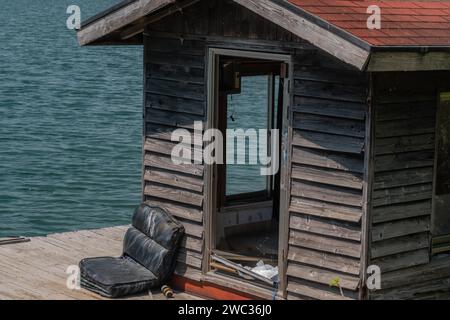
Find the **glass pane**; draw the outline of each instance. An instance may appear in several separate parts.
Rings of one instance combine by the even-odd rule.
[[[245,130],[254,129],[258,132],[259,129],[267,129],[269,120],[268,106],[269,84],[269,76],[259,76],[255,77],[242,77],[242,93],[228,96],[228,109],[227,128],[232,130],[241,129]],[[257,192],[267,190],[267,177],[261,175],[260,170],[263,166],[249,164],[249,151],[259,153],[258,144],[250,143],[247,138],[245,150],[237,150],[236,143],[227,138],[227,151],[228,157],[232,157],[234,148],[234,164],[227,164],[226,191],[227,196],[240,194]],[[245,156],[246,160],[246,165],[237,164],[238,155]],[[267,148],[267,140],[265,144]]]
[[[434,208],[435,208],[434,217],[434,232],[435,236],[450,235],[450,93],[443,93],[441,96],[441,100],[438,112],[437,135],[437,156],[436,179],[436,189]]]

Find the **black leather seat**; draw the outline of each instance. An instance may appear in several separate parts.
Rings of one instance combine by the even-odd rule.
[[[136,211],[133,217],[132,226],[125,234],[123,256],[119,258],[106,257],[85,259],[80,262],[81,278],[82,287],[106,297],[116,298],[141,293],[164,285],[174,271],[176,263],[176,257],[179,245],[184,234],[184,227],[163,209],[142,204]]]

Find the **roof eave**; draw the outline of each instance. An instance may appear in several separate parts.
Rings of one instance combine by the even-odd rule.
[[[176,2],[176,0],[126,0],[118,4],[83,22],[81,29],[77,33],[78,42],[81,46],[107,44],[128,44],[128,39],[109,40],[111,34],[116,33],[146,16],[151,14],[163,8]]]
[[[366,71],[371,72],[387,72],[398,71],[402,72],[421,71],[450,71],[450,46],[372,46],[370,57],[366,67]]]

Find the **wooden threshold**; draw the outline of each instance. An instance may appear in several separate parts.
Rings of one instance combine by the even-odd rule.
[[[274,295],[273,290],[249,283],[230,276],[221,275],[214,272],[210,272],[205,275],[203,275],[200,281],[190,279],[188,273],[184,276],[175,275],[172,277],[171,284],[174,288],[187,294],[193,295],[209,299],[218,300],[274,300]],[[278,300],[285,300],[277,294],[275,297]]]

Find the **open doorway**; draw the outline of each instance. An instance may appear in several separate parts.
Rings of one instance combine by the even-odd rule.
[[[216,50],[210,57],[214,60],[209,93],[214,103],[209,102],[210,127],[219,129],[224,139],[224,163],[211,166],[209,181],[209,207],[211,214],[208,228],[209,236],[209,271],[223,275],[236,277],[256,284],[275,287],[279,284],[280,251],[280,230],[284,221],[281,216],[284,191],[281,187],[281,180],[284,172],[280,168],[280,160],[284,151],[283,132],[286,127],[286,105],[288,98],[288,57],[276,55],[224,50]]]

